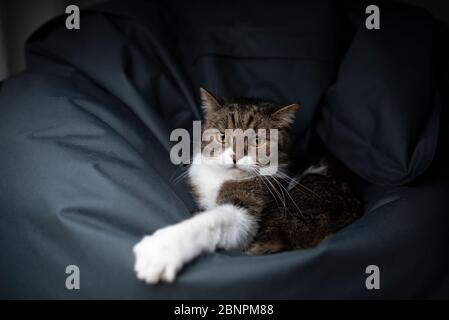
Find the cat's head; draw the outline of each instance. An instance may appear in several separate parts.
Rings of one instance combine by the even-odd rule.
[[[251,176],[261,174],[270,174],[279,168],[287,165],[289,148],[288,130],[294,119],[295,113],[299,108],[299,104],[277,105],[270,101],[252,98],[245,98],[223,99],[204,89],[200,89],[204,118],[202,127],[203,131],[202,153],[205,160],[208,164],[217,166],[222,169],[234,172],[236,176]]]

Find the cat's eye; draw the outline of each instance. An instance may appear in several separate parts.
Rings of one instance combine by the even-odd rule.
[[[226,137],[224,133],[220,132],[218,132],[215,136],[215,138],[219,143],[224,144],[226,143]]]

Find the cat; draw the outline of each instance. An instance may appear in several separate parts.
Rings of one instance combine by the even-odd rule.
[[[220,249],[241,249],[252,255],[259,255],[312,247],[320,243],[324,238],[351,223],[361,215],[361,203],[351,185],[348,171],[328,156],[308,167],[293,178],[286,173],[289,163],[290,144],[289,139],[289,129],[300,106],[296,104],[279,106],[267,100],[251,98],[223,99],[204,89],[199,89],[204,113],[203,130],[215,130],[210,139],[202,142],[201,151],[194,155],[188,174],[193,195],[202,211],[191,218],[177,224],[160,229],[150,236],[145,236],[133,249],[136,258],[135,269],[138,278],[148,283],[173,282],[183,266],[202,254]],[[237,152],[234,138],[227,136],[229,129],[253,130],[266,129],[277,129],[277,137],[262,137],[257,134],[244,140],[244,153]],[[248,151],[270,145],[277,144],[277,163],[274,167],[271,162],[261,163],[259,156]],[[213,142],[221,146],[206,155],[205,149]],[[267,167],[276,169],[264,172]]]

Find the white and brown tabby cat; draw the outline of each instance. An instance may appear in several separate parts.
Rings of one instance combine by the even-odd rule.
[[[243,98],[226,100],[215,96],[206,90],[200,89],[204,113],[203,130],[215,128],[219,134],[214,138],[223,146],[211,156],[205,155],[203,151],[207,143],[203,142],[202,151],[195,155],[188,172],[193,193],[202,211],[185,221],[163,228],[144,238],[134,247],[136,273],[138,278],[149,283],[172,282],[183,266],[201,254],[221,249],[241,249],[250,254],[258,255],[311,247],[316,245],[328,235],[351,223],[361,215],[361,204],[348,182],[347,173],[327,158],[301,172],[295,179],[290,178],[284,171],[288,163],[289,145],[289,129],[299,104],[280,107],[268,101],[249,98]],[[248,150],[272,143],[268,137],[262,143],[256,135],[254,142],[244,143],[244,154],[238,155],[235,148],[235,140],[226,136],[225,129],[277,129],[278,163],[274,174],[261,174],[264,167],[271,164],[261,164]]]

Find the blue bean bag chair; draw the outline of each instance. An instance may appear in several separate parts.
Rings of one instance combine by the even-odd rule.
[[[324,0],[317,2],[267,2],[243,1],[236,12],[233,4],[226,1],[112,1],[81,12],[81,30],[66,30],[64,16],[54,19],[34,34],[27,43],[27,71],[2,82],[0,89],[0,298],[224,299],[373,298],[440,298],[449,296],[449,183],[446,150],[448,96],[447,31],[425,11],[393,2],[381,3],[381,29],[367,30],[365,9],[369,2]],[[292,132],[295,149],[292,157],[299,164],[310,155],[327,150],[356,174],[364,205],[364,217],[333,235],[314,248],[263,256],[249,256],[242,252],[219,252],[202,256],[186,267],[174,284],[148,285],[135,278],[132,248],[144,235],[187,218],[197,210],[186,183],[178,178],[184,169],[170,163],[170,132],[177,127],[192,130],[192,121],[201,119],[198,87],[205,87],[222,96],[253,96],[270,98],[280,103],[302,102]],[[79,269],[79,289],[69,290],[66,285],[68,265]],[[371,270],[377,270],[377,286],[370,286]]]

